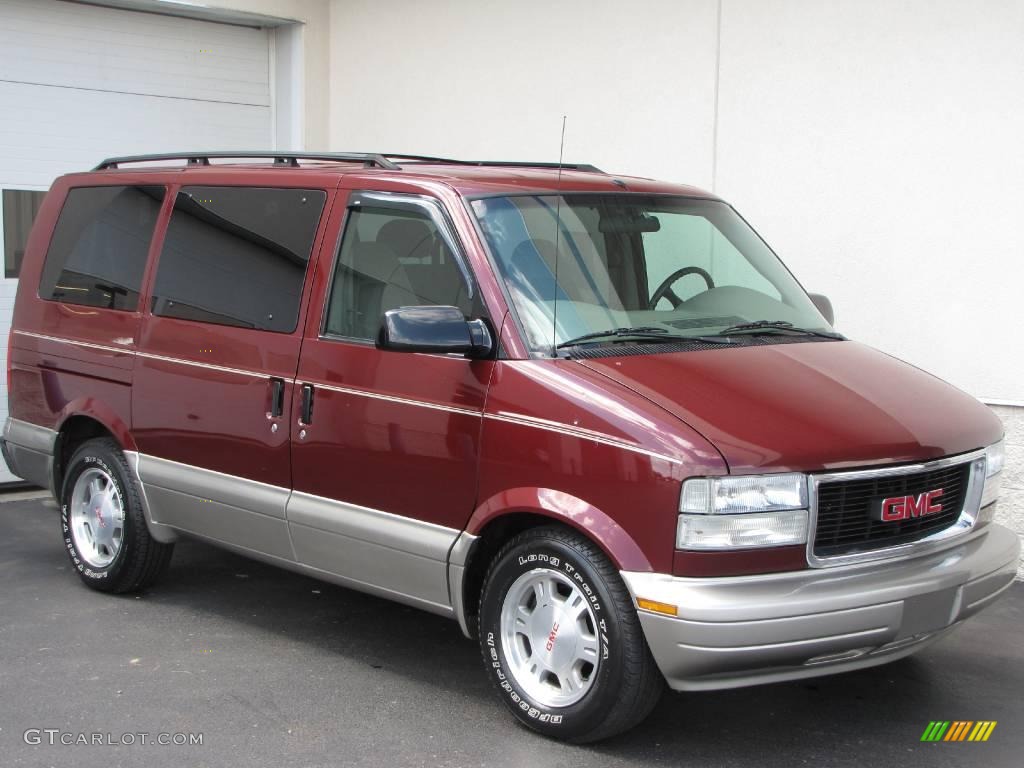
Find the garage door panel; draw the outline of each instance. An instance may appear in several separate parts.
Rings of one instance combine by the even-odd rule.
[[[0,4],[0,80],[29,83],[270,106],[268,31],[209,22],[64,3],[53,0],[6,0]]]
[[[22,85],[0,82],[0,103],[13,105],[23,118],[0,126],[0,184],[7,187],[22,185],[49,185],[56,176],[69,171],[90,168],[105,156],[196,149],[249,149],[267,146],[271,128],[271,111],[268,107],[202,102]],[[36,103],[45,99],[45,109]]]
[[[47,189],[58,175],[90,168],[107,156],[202,149],[211,151],[270,148],[274,139],[269,77],[270,41],[267,31],[232,25],[51,0],[0,0],[0,129],[0,189]],[[0,278],[0,369],[5,367],[7,334],[17,280]],[[0,424],[7,416],[7,387],[0,382]],[[0,460],[0,483],[15,480]],[[0,237],[0,261],[5,245]]]

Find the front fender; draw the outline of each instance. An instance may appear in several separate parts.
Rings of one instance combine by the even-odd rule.
[[[490,497],[477,507],[467,524],[466,531],[476,537],[491,522],[505,515],[519,513],[530,513],[544,516],[563,523],[576,530],[598,544],[619,570],[651,572],[653,568],[633,538],[614,520],[598,508],[583,500],[564,492],[548,488],[519,487],[502,491]]]

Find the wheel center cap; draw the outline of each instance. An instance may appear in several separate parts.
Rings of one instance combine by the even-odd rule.
[[[94,510],[96,519],[101,527],[106,527],[106,523],[103,516],[100,506],[96,506]]]
[[[571,619],[563,615],[558,605],[544,605],[538,611],[533,627],[534,644],[548,668],[554,671],[559,670],[572,660],[576,641]]]
[[[546,645],[546,649],[550,654],[553,650],[559,627],[559,622],[554,622],[548,635],[548,639]]]

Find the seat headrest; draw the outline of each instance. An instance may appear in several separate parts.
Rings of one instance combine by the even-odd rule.
[[[400,272],[404,275],[404,271],[395,251],[386,245],[376,242],[364,242],[354,246],[351,258],[351,265],[353,270],[384,283],[393,283]]]
[[[542,260],[549,264],[553,264],[555,255],[556,247],[554,242],[544,239],[530,239],[522,241],[517,245],[512,254],[512,258],[513,262],[519,262],[523,259],[536,259],[539,255]]]
[[[418,258],[429,255],[429,249],[433,242],[433,235],[426,223],[420,220],[398,218],[385,223],[380,229],[376,238],[376,242],[391,247],[400,258]]]

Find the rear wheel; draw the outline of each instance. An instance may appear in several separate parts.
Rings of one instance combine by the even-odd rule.
[[[523,724],[545,735],[579,743],[607,738],[635,726],[649,714],[663,690],[663,680],[648,650],[632,600],[614,567],[597,547],[581,535],[558,526],[527,530],[509,542],[496,557],[487,576],[481,596],[479,635],[484,661],[503,701]]]
[[[66,470],[61,497],[61,521],[65,545],[72,563],[82,580],[90,587],[102,591],[119,593],[142,589],[154,583],[168,566],[174,545],[157,542],[149,534],[143,511],[141,497],[124,456],[116,442],[108,437],[88,440],[74,452]]]

